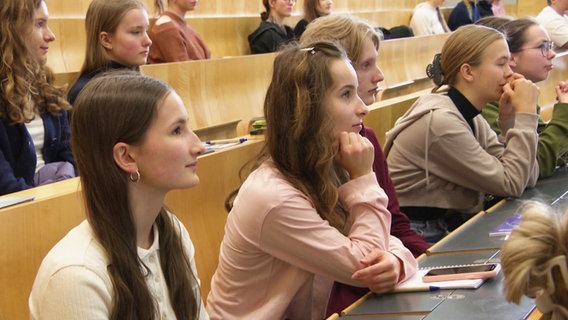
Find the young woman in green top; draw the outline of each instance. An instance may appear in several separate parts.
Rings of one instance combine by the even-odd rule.
[[[553,48],[553,44],[546,30],[537,22],[530,18],[522,18],[502,23],[492,23],[491,19],[500,19],[493,17],[481,19],[480,23],[497,29],[507,34],[507,40],[511,56],[509,64],[513,71],[522,75],[536,84],[548,78],[553,66],[552,60],[557,56]],[[539,134],[537,156],[539,167],[539,177],[543,178],[551,175],[559,162],[563,163],[562,158],[568,154],[568,81],[563,81],[555,86],[557,101],[554,105],[551,119],[547,123],[540,116],[537,130]],[[498,102],[494,101],[488,104],[482,111],[484,117],[495,131],[500,134],[498,122],[503,122],[508,120],[513,111],[500,107]],[[540,115],[540,106],[537,111]]]

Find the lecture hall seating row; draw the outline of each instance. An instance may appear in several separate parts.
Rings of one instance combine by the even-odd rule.
[[[262,0],[242,0],[238,1],[216,0],[207,0],[205,1],[200,1],[194,11],[189,14],[193,16],[254,16],[258,17],[259,13],[263,11]],[[369,11],[399,9],[411,9],[422,0],[351,0],[347,1],[334,1],[334,12],[344,12]],[[72,1],[64,0],[49,0],[48,6],[51,17],[84,17],[91,0],[76,0]],[[142,0],[151,14],[154,15],[154,0]],[[301,12],[303,7],[303,0],[297,0],[295,7],[295,12]],[[167,4],[167,0],[162,1]]]
[[[187,17],[188,21],[204,39],[212,52],[212,58],[246,55],[250,53],[247,37],[257,28],[261,18],[254,16],[234,16],[230,17],[216,16],[203,17],[205,16]],[[67,17],[51,18],[49,24],[57,39],[50,44],[47,62],[55,73],[69,73],[79,71],[84,60],[86,41],[84,18]],[[359,12],[357,15],[369,21],[375,25],[390,28],[397,25],[408,24],[412,13],[411,9],[383,10]],[[294,26],[301,17],[295,14],[286,21],[289,25]],[[152,19],[151,24],[156,20]]]

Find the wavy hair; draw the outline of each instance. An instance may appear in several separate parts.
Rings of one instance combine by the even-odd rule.
[[[531,297],[553,291],[550,300],[556,304],[555,308],[545,313],[544,319],[549,319],[553,316],[561,314],[565,316],[553,319],[562,319],[568,315],[568,289],[565,284],[568,280],[563,278],[555,269],[550,270],[556,290],[548,287],[551,283],[547,279],[549,270],[547,266],[550,260],[559,256],[568,256],[568,214],[560,215],[556,214],[549,208],[540,203],[534,202],[528,202],[522,210],[522,221],[512,232],[509,238],[503,246],[501,260],[505,281],[504,289],[507,300],[518,304],[523,295]]]
[[[111,314],[111,319],[154,319],[156,312],[154,301],[145,281],[145,267],[137,255],[136,235],[132,209],[129,205],[128,186],[128,174],[121,170],[114,162],[112,148],[118,141],[135,145],[144,141],[146,132],[156,116],[156,109],[172,91],[168,85],[158,80],[134,72],[116,71],[96,77],[86,85],[77,99],[72,117],[72,147],[80,177],[87,214],[87,218],[94,231],[96,237],[106,251],[110,260],[108,271],[114,287],[114,304]],[[160,262],[169,291],[169,299],[178,319],[191,319],[197,316],[201,301],[198,297],[198,284],[182,245],[179,228],[173,222],[163,206],[156,220],[160,238]]]
[[[378,51],[380,43],[380,37],[373,26],[370,23],[355,16],[347,15],[336,15],[334,14],[318,18],[309,24],[300,39],[300,45],[305,46],[315,42],[323,41],[336,42],[343,47],[351,61],[356,64],[359,64],[362,56],[365,42],[369,37]]]
[[[288,46],[275,57],[272,79],[267,92],[264,104],[264,114],[267,126],[264,148],[256,159],[252,168],[256,168],[266,159],[270,158],[283,177],[309,198],[320,216],[345,235],[346,214],[338,200],[338,186],[348,180],[346,172],[335,164],[334,159],[337,152],[333,146],[333,142],[331,122],[323,101],[333,83],[329,68],[332,61],[339,59],[348,59],[342,48],[330,42],[317,42],[303,49],[295,44]]]
[[[53,73],[49,68],[32,57],[26,44],[26,35],[32,32],[35,12],[40,6],[43,0],[4,0],[0,9],[0,117],[8,117],[13,124],[22,124],[32,120],[36,114],[48,112],[54,115],[59,115],[61,111],[70,109],[70,105],[65,98],[65,91],[60,87],[54,86],[54,78]]]
[[[145,6],[140,0],[92,0],[88,8],[85,19],[86,39],[86,46],[84,62],[80,71],[79,75],[87,74],[109,69],[111,65],[112,60],[107,51],[100,43],[99,36],[101,32],[107,32],[110,34],[114,34],[123,17],[132,9],[141,9],[146,10]]]
[[[444,44],[441,54],[436,54],[432,62],[427,68],[427,75],[434,80],[436,85],[431,92],[437,92],[443,85],[454,86],[457,81],[461,66],[467,64],[473,66],[477,66],[481,64],[484,51],[497,40],[506,40],[504,34],[495,29],[485,26],[469,24],[471,25],[461,26],[450,35]]]

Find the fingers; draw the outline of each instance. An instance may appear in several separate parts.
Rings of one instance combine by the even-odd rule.
[[[384,259],[378,263],[377,263],[359,270],[353,274],[353,279],[360,281],[372,291],[376,293],[382,293],[390,291],[394,288],[397,283],[399,275],[394,267],[388,259]]]
[[[515,110],[515,112],[536,113],[536,106],[538,102],[538,98],[540,93],[540,90],[532,81],[524,79],[517,79],[511,82],[509,87],[507,84],[503,87],[504,93],[508,95],[509,99]]]
[[[361,282],[367,286],[372,291],[376,293],[384,293],[392,290],[398,282],[400,274],[400,266],[398,258],[386,251],[375,249],[370,252],[365,258],[360,261],[366,266],[352,274],[352,278]]]
[[[372,166],[374,158],[374,148],[371,142],[366,138],[357,133],[351,132],[341,132],[338,136],[338,152],[335,160],[347,171],[352,179],[365,175],[372,172]]]

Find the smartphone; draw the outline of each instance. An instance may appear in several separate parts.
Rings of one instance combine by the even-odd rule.
[[[428,271],[423,277],[423,282],[447,281],[450,280],[479,279],[484,279],[494,277],[497,275],[501,268],[500,264],[496,263],[490,263],[486,264],[479,264],[473,265],[455,266],[438,268],[434,268]]]

